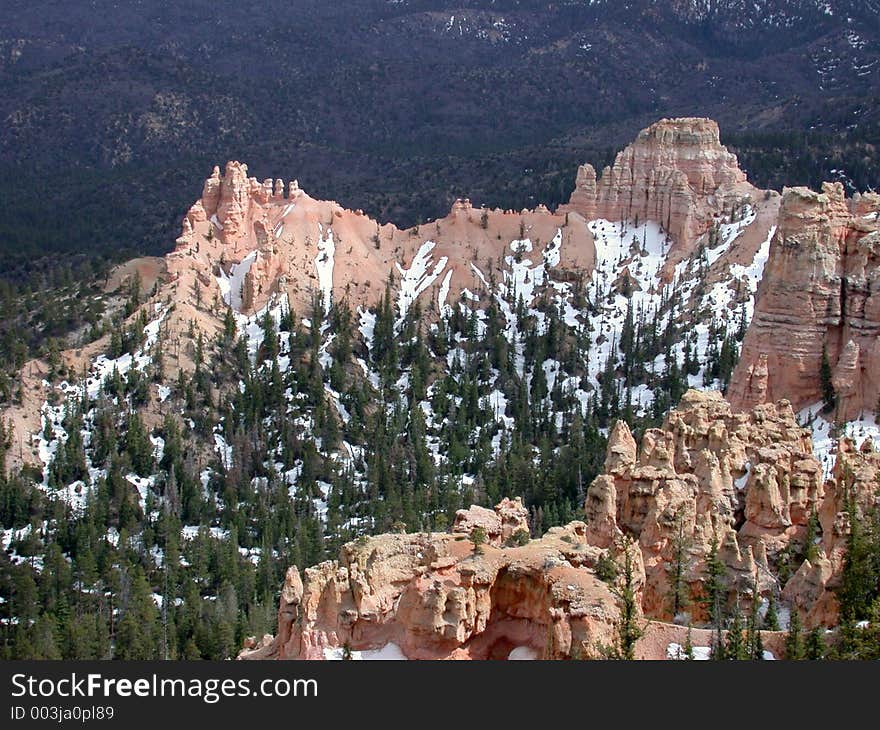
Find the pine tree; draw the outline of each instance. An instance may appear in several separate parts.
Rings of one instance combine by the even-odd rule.
[[[115,652],[116,658],[134,660],[159,659],[158,610],[153,600],[150,589],[142,570],[138,567],[134,572],[131,584],[131,592],[126,609],[119,623],[116,637]]]
[[[14,592],[12,597],[13,615],[18,618],[20,624],[26,626],[37,619],[39,610],[37,585],[33,578],[32,571],[26,563],[18,568],[14,583]]]
[[[763,629],[767,631],[779,631],[780,629],[775,595],[771,592],[768,601],[767,609],[763,619]]]
[[[802,560],[806,560],[814,564],[818,556],[818,548],[816,544],[816,540],[819,529],[818,512],[814,509],[811,513],[810,517],[807,522],[802,551]]]
[[[819,660],[824,659],[826,650],[824,640],[822,636],[822,631],[818,626],[808,632],[805,649],[805,658],[809,660]]]
[[[764,651],[763,638],[760,630],[756,630],[751,645],[751,658],[754,660],[764,660]]]
[[[757,588],[758,582],[756,574],[752,587],[752,597],[749,614],[746,627],[746,652],[749,657],[755,660],[763,660],[763,640],[760,628],[761,621],[759,611],[759,605],[760,597]]]
[[[726,587],[725,578],[727,571],[726,565],[721,560],[719,556],[717,539],[713,538],[706,561],[706,578],[704,582],[704,596],[703,601],[707,611],[711,625],[720,630],[723,620],[726,601]]]
[[[731,337],[725,335],[718,358],[718,378],[722,385],[722,389],[726,390],[738,358],[738,354],[736,346]]]
[[[676,536],[673,543],[673,560],[671,568],[670,585],[670,593],[671,613],[674,618],[687,608],[690,602],[689,589],[686,580],[686,574],[688,569],[687,560],[687,553],[690,543],[684,531],[684,515],[679,515],[677,522]]]
[[[222,341],[225,347],[234,341],[237,328],[232,308],[230,307],[225,309],[222,333]]]
[[[31,632],[32,653],[31,658],[46,660],[59,660],[63,658],[58,645],[58,625],[54,616],[45,612],[38,618]]]
[[[713,637],[711,642],[710,653],[710,659],[717,661],[722,661],[728,659],[726,651],[727,647],[725,642],[722,628],[720,623],[715,627]]]
[[[140,476],[146,477],[151,475],[154,467],[153,448],[142,419],[139,413],[135,412],[129,415],[125,440],[125,448],[130,460],[133,471]]]
[[[725,647],[725,655],[728,660],[741,660],[749,658],[746,643],[743,636],[743,627],[742,614],[738,602],[737,602],[728,628]]]
[[[487,540],[487,536],[484,528],[477,526],[472,530],[470,535],[474,550],[474,555],[478,555],[483,553],[483,546]]]
[[[785,641],[785,649],[786,659],[791,660],[801,660],[805,656],[799,611],[796,606],[792,606],[790,614],[789,626]]]
[[[832,378],[832,371],[827,352],[827,346],[823,344],[820,368],[820,378],[823,401],[823,412],[828,413],[833,412],[836,406],[837,397]]]
[[[693,644],[692,639],[692,627],[688,625],[686,637],[686,642],[684,648],[684,655],[687,660],[694,660],[695,657]]]
[[[876,558],[880,551],[880,529],[878,529],[876,512],[865,516],[860,515],[851,486],[846,486],[846,505],[849,527],[846,543],[846,550],[840,585],[837,595],[840,606],[840,613],[843,618],[853,621],[865,620],[869,617],[872,602],[877,595],[880,584],[880,561]]]
[[[623,564],[618,583],[613,586],[611,590],[618,599],[620,610],[620,619],[617,634],[617,642],[611,653],[612,658],[627,660],[635,660],[635,645],[644,633],[644,628],[640,625],[638,604],[636,600],[635,581],[635,567],[633,553],[637,548],[632,544],[631,538],[626,537],[622,546]]]

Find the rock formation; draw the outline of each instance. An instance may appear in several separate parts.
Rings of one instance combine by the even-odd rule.
[[[714,542],[727,569],[727,586],[731,602],[737,594],[780,595],[811,626],[834,626],[839,618],[835,592],[840,584],[850,526],[849,499],[853,500],[856,517],[861,520],[880,505],[880,456],[868,438],[858,450],[849,438],[840,439],[832,478],[824,480],[821,465],[812,452],[810,431],[799,426],[788,401],[759,405],[746,412],[736,412],[717,392],[687,391],[677,408],[668,413],[662,427],[645,431],[639,448],[626,425],[619,421],[610,434],[604,473],[596,478],[588,490],[585,506],[588,544],[607,547],[627,534],[636,540],[642,554],[645,576],[641,607],[652,618],[670,619],[674,575],[679,564],[689,593],[696,598],[703,594],[707,560]],[[794,572],[782,586],[775,578],[784,560]],[[814,547],[806,545],[814,515],[817,521]],[[692,617],[703,617],[700,604],[689,606]]]
[[[438,294],[440,275],[452,271],[447,298],[454,302],[464,287],[473,285],[472,261],[499,261],[509,254],[508,242],[526,235],[535,246],[545,247],[565,228],[564,264],[576,267],[589,266],[592,236],[581,219],[568,223],[563,213],[554,214],[542,205],[531,211],[475,210],[468,199],[456,200],[447,216],[428,225],[400,231],[393,224],[381,225],[359,211],[347,210],[334,202],[313,200],[293,181],[285,198],[283,182],[248,177],[248,165],[230,161],[222,174],[217,166],[203,186],[202,197],[188,210],[175,251],[168,256],[169,273],[176,286],[178,299],[190,299],[197,279],[204,289],[202,301],[221,296],[216,279],[226,275],[237,289],[222,295],[246,316],[260,310],[273,296],[285,294],[295,311],[311,313],[314,293],[326,294],[326,301],[347,299],[351,306],[374,306],[384,292],[384,284],[392,271],[399,283],[398,267],[409,267],[427,241],[435,244],[427,259],[435,286],[420,288],[418,295]]]
[[[566,210],[576,211],[589,220],[600,218],[611,220],[655,220],[665,227],[674,240],[688,253],[699,236],[707,231],[713,219],[746,200],[757,200],[760,192],[748,183],[737,162],[737,158],[721,145],[719,129],[715,121],[699,118],[662,119],[641,132],[635,142],[618,154],[613,164],[604,169],[599,180],[592,165],[583,165],[578,170],[575,189]]]
[[[841,421],[856,418],[863,411],[875,411],[880,393],[880,254],[880,232],[877,220],[880,203],[877,195],[865,195],[847,202],[841,183],[825,184],[820,194],[804,188],[785,189],[776,234],[771,243],[769,257],[759,289],[755,313],[744,340],[742,356],[732,378],[728,395],[735,408],[745,408],[784,397],[798,410],[822,400],[821,366],[824,351],[832,370],[838,408],[832,416]]]
[[[601,552],[587,544],[585,524],[578,522],[552,529],[541,539],[520,547],[497,547],[490,543],[478,548],[463,534],[399,534],[362,538],[343,547],[338,560],[325,562],[301,572],[294,566],[287,571],[279,607],[277,636],[253,642],[239,657],[245,659],[320,659],[346,645],[353,651],[376,650],[394,644],[409,659],[471,659],[506,658],[515,649],[543,658],[598,657],[603,646],[612,646],[618,616],[617,599],[591,568]],[[500,526],[516,513],[517,526],[522,505],[505,500],[494,512]],[[471,507],[469,521],[489,517]]]
[[[215,294],[209,281],[222,269],[226,274],[256,251],[256,260],[242,276],[241,310],[247,314],[257,310],[274,294],[285,291],[297,311],[308,311],[312,291],[322,286],[315,265],[318,243],[333,231],[335,246],[329,281],[335,298],[347,297],[352,305],[373,305],[383,291],[373,283],[384,281],[396,263],[406,267],[427,239],[434,243],[433,261],[441,274],[452,269],[450,300],[455,300],[462,288],[472,285],[471,261],[499,261],[509,254],[508,241],[527,236],[534,245],[545,246],[563,230],[562,267],[589,270],[595,259],[593,237],[585,222],[600,216],[609,220],[654,220],[664,226],[678,246],[677,258],[690,255],[697,240],[721,214],[746,201],[758,201],[760,192],[747,183],[735,157],[720,144],[718,126],[709,119],[666,119],[641,132],[635,142],[620,154],[598,181],[591,165],[581,167],[570,203],[553,213],[544,206],[522,211],[476,210],[468,199],[455,200],[448,216],[428,225],[402,231],[390,224],[382,226],[359,211],[349,211],[332,202],[314,200],[291,181],[285,198],[283,181],[250,177],[247,165],[231,160],[222,172],[217,166],[203,186],[202,196],[187,213],[177,247],[169,262],[170,273],[189,287],[188,271],[201,270],[209,299]]]
[[[866,440],[858,450],[852,440],[844,438],[839,442],[833,475],[826,483],[825,496],[818,512],[822,538],[814,550],[814,559],[805,561],[786,585],[783,594],[795,610],[800,610],[807,625],[835,625],[838,620],[838,606],[835,592],[839,588],[851,525],[851,516],[864,523],[873,510],[880,508],[880,454],[874,450],[871,440]]]
[[[618,421],[610,434],[604,471],[589,487],[584,507],[585,521],[552,528],[541,539],[521,542],[515,538],[529,528],[521,501],[505,499],[492,510],[476,506],[458,512],[451,534],[395,534],[361,538],[342,547],[339,558],[300,572],[294,565],[287,573],[280,603],[277,635],[250,639],[240,659],[314,659],[337,655],[342,648],[375,652],[392,645],[408,659],[506,659],[513,649],[544,658],[599,658],[615,642],[619,621],[620,570],[625,550],[633,557],[633,587],[647,631],[636,652],[642,658],[662,658],[667,643],[683,635],[683,628],[670,625],[675,572],[681,571],[683,589],[693,601],[686,607],[692,621],[706,620],[703,598],[708,562],[713,549],[726,568],[724,583],[731,606],[738,596],[781,596],[810,626],[835,624],[838,617],[835,590],[839,586],[850,519],[847,498],[852,496],[859,520],[880,504],[880,455],[868,443],[858,450],[846,438],[841,442],[834,477],[825,484],[819,462],[812,454],[810,432],[798,425],[788,401],[760,405],[748,412],[735,412],[719,393],[689,390],[659,428],[647,430],[638,445],[624,422]],[[778,584],[779,563],[801,556],[785,586]],[[597,569],[609,556],[618,566],[618,579],[597,576]],[[818,520],[816,549],[807,551],[804,543],[813,514]],[[469,538],[477,527],[485,532],[486,542],[479,547]],[[778,657],[781,650],[781,635],[767,633]]]
[[[470,537],[474,529],[478,527],[483,529],[486,540],[488,544],[499,547],[507,543],[523,532],[527,539],[529,535],[528,512],[523,505],[520,497],[513,500],[506,498],[492,510],[483,507],[473,506],[466,510],[458,510],[452,529],[453,534],[464,534]]]
[[[763,595],[775,589],[770,567],[782,547],[802,537],[811,513],[818,508],[823,495],[822,471],[812,453],[810,433],[798,425],[788,402],[763,406],[746,413],[735,413],[718,392],[687,391],[679,406],[668,414],[661,428],[647,430],[638,449],[627,426],[619,421],[610,435],[604,472],[588,488],[585,507],[588,543],[607,548],[623,534],[633,536],[642,551],[646,580],[642,605],[647,615],[671,619],[672,574],[680,563],[690,594],[701,596],[707,558],[715,542],[720,559],[728,566],[730,594],[756,589]],[[701,616],[700,606],[691,606],[692,615]]]

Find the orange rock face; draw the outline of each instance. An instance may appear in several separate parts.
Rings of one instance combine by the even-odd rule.
[[[432,243],[426,265],[431,285],[418,289],[426,315],[456,301],[464,288],[478,289],[472,265],[479,265],[487,277],[505,256],[511,256],[510,241],[529,237],[536,257],[559,237],[562,267],[587,269],[593,260],[592,235],[581,218],[569,221],[564,213],[553,214],[544,206],[525,211],[475,210],[468,200],[457,200],[445,218],[404,231],[391,224],[381,225],[359,211],[346,210],[335,202],[314,200],[291,181],[285,197],[283,182],[248,177],[247,165],[229,161],[223,173],[216,167],[204,185],[202,196],[187,213],[175,251],[168,257],[169,273],[178,284],[177,298],[191,299],[195,279],[202,281],[202,302],[221,296],[215,278],[224,274],[232,278],[237,265],[246,268],[235,281],[242,289],[233,293],[237,310],[249,315],[265,306],[273,295],[286,294],[294,311],[310,314],[314,295],[327,291],[333,301],[347,300],[352,307],[376,305],[391,274],[399,285],[402,267],[409,267],[427,241]],[[441,285],[449,273],[444,303],[439,300]]]
[[[323,659],[343,651],[384,652],[389,646],[408,659],[489,659],[525,652],[534,658],[598,658],[614,643],[619,624],[620,569],[627,544],[632,545],[632,587],[643,616],[653,619],[636,651],[641,658],[664,658],[667,644],[684,636],[684,628],[671,625],[676,572],[693,602],[684,607],[696,623],[707,618],[701,603],[712,546],[726,569],[724,584],[731,601],[741,595],[780,596],[812,626],[836,624],[838,609],[834,591],[839,585],[850,521],[845,495],[854,496],[858,520],[880,501],[880,455],[868,445],[858,450],[845,438],[841,443],[834,477],[824,483],[820,464],[812,454],[810,431],[799,426],[788,401],[760,405],[747,412],[735,412],[719,393],[689,390],[659,428],[647,430],[638,445],[625,423],[617,422],[610,435],[604,472],[590,484],[584,505],[585,521],[552,528],[541,538],[516,547],[508,539],[529,527],[521,501],[505,499],[493,510],[477,507],[459,511],[452,534],[400,534],[365,537],[343,546],[339,558],[300,572],[295,566],[288,570],[279,606],[277,635],[249,639],[239,659]],[[775,580],[781,555],[803,556],[784,587]],[[610,556],[618,566],[618,579],[609,584],[597,578],[597,566]],[[804,543],[813,514],[818,518],[818,539],[809,553]],[[468,537],[477,526],[485,530],[488,541],[478,548]],[[766,634],[778,656],[782,634]]]
[[[880,505],[880,453],[873,451],[871,439],[864,442],[861,449],[857,449],[851,440],[845,438],[840,440],[832,478],[826,482],[825,496],[818,513],[821,530],[821,540],[817,546],[815,559],[804,563],[786,585],[783,595],[805,618],[809,625],[835,625],[838,620],[838,607],[835,592],[839,586],[845,558],[847,541],[851,529],[848,499],[852,500],[855,518],[860,521],[867,519],[870,511]]]
[[[466,510],[458,510],[452,529],[453,534],[463,534],[470,537],[474,529],[478,527],[483,528],[487,543],[499,547],[507,543],[520,533],[525,533],[525,538],[529,536],[528,513],[519,497],[514,500],[506,498],[492,510],[477,506],[472,506]]]
[[[840,441],[833,477],[825,481],[820,464],[812,452],[810,431],[798,425],[788,401],[759,405],[746,412],[736,412],[718,393],[690,390],[660,428],[647,430],[638,448],[627,426],[619,421],[610,434],[604,473],[596,478],[588,490],[585,506],[588,544],[607,548],[628,534],[641,550],[645,579],[641,602],[645,615],[664,620],[672,617],[674,577],[680,565],[683,582],[693,597],[701,596],[706,575],[706,562],[714,540],[726,568],[729,597],[754,591],[779,596],[811,626],[835,626],[839,618],[835,592],[840,584],[850,526],[847,497],[853,497],[857,519],[864,519],[880,502],[880,457],[868,439],[859,450],[846,437]],[[784,585],[777,583],[778,559],[794,560],[793,573]],[[806,546],[812,516],[819,521],[813,547]],[[704,618],[700,604],[687,607],[693,619]]]
[[[663,119],[641,132],[634,143],[618,154],[613,165],[604,169],[599,180],[593,167],[585,164],[578,171],[575,190],[566,209],[576,211],[588,219],[603,218],[610,220],[654,220],[662,224],[676,242],[689,252],[696,238],[707,230],[713,218],[747,198],[756,200],[760,192],[746,182],[746,176],[739,168],[736,157],[721,145],[718,126],[714,121],[700,118]]]
[[[802,535],[812,512],[818,509],[823,495],[822,471],[812,452],[810,433],[798,425],[788,403],[761,406],[748,413],[735,413],[719,393],[690,390],[677,408],[668,414],[662,428],[647,430],[638,449],[626,425],[619,421],[610,435],[605,470],[589,487],[585,507],[588,542],[605,548],[625,534],[634,538],[642,552],[646,580],[642,603],[645,614],[658,618],[672,618],[672,575],[680,564],[684,582],[693,596],[701,595],[707,557],[714,541],[727,568],[730,593],[750,591],[755,583],[762,594],[774,589],[768,563],[786,544]],[[691,606],[692,615],[700,617],[700,606]]]
[[[190,290],[193,270],[200,272],[208,301],[218,294],[212,278],[247,260],[249,268],[243,275],[240,310],[247,315],[263,307],[273,294],[286,293],[295,311],[309,312],[313,294],[328,284],[336,301],[346,297],[352,306],[376,304],[392,271],[399,282],[398,265],[407,267],[427,240],[434,243],[428,272],[436,270],[436,279],[418,295],[436,299],[445,275],[451,270],[446,297],[450,303],[456,301],[462,290],[479,288],[472,265],[490,277],[496,264],[511,255],[510,242],[527,237],[534,248],[532,258],[536,261],[559,235],[560,269],[590,271],[595,261],[594,239],[586,224],[591,219],[657,221],[669,231],[675,243],[678,259],[691,255],[696,239],[708,230],[714,220],[743,201],[757,202],[760,193],[747,182],[734,157],[720,144],[718,126],[710,120],[685,118],[658,122],[643,132],[597,180],[594,169],[587,164],[578,171],[577,184],[570,203],[553,213],[541,204],[533,210],[513,211],[474,209],[469,200],[457,200],[445,218],[407,230],[377,223],[361,212],[346,210],[334,202],[313,200],[293,180],[286,189],[280,180],[250,178],[247,165],[231,160],[222,172],[217,166],[204,184],[202,196],[187,213],[175,252],[169,258],[169,271]],[[332,231],[334,248],[328,282],[322,282],[316,262]],[[422,304],[427,314],[443,305],[439,300]]]
[[[305,570],[302,576],[296,566],[288,570],[279,607],[278,635],[249,642],[240,659],[320,659],[346,645],[353,651],[378,650],[393,644],[408,659],[474,659],[507,658],[514,649],[538,658],[597,657],[602,646],[611,646],[618,617],[617,599],[590,568],[600,553],[586,543],[584,523],[575,523],[551,530],[541,539],[520,547],[498,548],[487,544],[478,551],[465,535],[445,534],[380,535],[344,545],[337,561],[329,561]],[[498,513],[508,512],[508,504],[499,505]]]
[[[841,184],[826,184],[820,194],[800,187],[784,191],[777,232],[771,243],[769,258],[758,293],[755,313],[744,340],[742,356],[732,378],[728,396],[735,407],[743,408],[785,397],[798,409],[822,400],[821,369],[823,346],[831,366],[838,404],[834,417],[841,421],[856,418],[863,410],[874,411],[880,396],[880,262],[880,234],[876,218],[880,203],[876,195],[866,195],[847,202]]]

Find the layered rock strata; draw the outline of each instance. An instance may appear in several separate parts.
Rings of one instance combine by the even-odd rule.
[[[880,397],[880,233],[878,226],[880,196],[866,195],[847,201],[841,183],[825,184],[820,194],[801,187],[784,190],[777,232],[771,243],[769,257],[758,292],[755,313],[745,337],[741,358],[733,374],[728,396],[735,407],[743,409],[784,397],[798,410],[823,400],[822,363],[824,354],[830,367],[837,405],[831,417],[840,421],[852,420],[866,411],[875,411]]]
[[[745,201],[757,201],[761,193],[748,183],[734,156],[721,144],[719,129],[714,121],[702,118],[662,119],[641,132],[634,143],[618,154],[613,164],[603,170],[599,178],[591,164],[582,165],[578,170],[575,189],[565,210],[576,211],[589,220],[600,218],[611,220],[652,220],[660,222],[678,244],[689,252],[698,237],[707,231],[714,219]]]

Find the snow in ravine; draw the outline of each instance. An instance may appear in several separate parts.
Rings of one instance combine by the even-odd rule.
[[[233,313],[238,332],[245,337],[249,354],[252,361],[254,360],[264,337],[262,324],[267,312],[271,317],[277,330],[283,316],[289,309],[289,302],[287,292],[273,295],[264,307],[251,315],[244,315],[233,310]]]
[[[112,359],[102,354],[95,359],[91,369],[85,381],[85,385],[89,399],[95,399],[103,386],[105,379],[115,371],[120,375],[124,375],[132,368],[142,370],[150,364],[152,360],[150,353],[157,341],[161,324],[167,314],[162,304],[158,302],[155,306],[155,312],[158,316],[146,325],[144,332],[144,343],[134,354],[126,353],[117,358]],[[68,394],[81,391],[81,386],[74,386],[65,381],[58,385],[59,389]]]
[[[750,206],[746,206],[740,218],[737,221],[720,224],[718,228],[718,240],[717,244],[714,248],[706,250],[707,263],[710,267],[723,255],[728,252],[732,243],[757,219],[757,212]]]
[[[240,312],[242,308],[242,291],[245,278],[257,256],[258,251],[252,251],[239,263],[233,264],[228,275],[221,267],[219,274],[216,278],[224,301],[236,312]]]
[[[630,306],[635,312],[659,311],[663,293],[659,276],[672,242],[659,225],[649,221],[636,227],[624,222],[612,222],[600,219],[590,223],[589,227],[595,238],[596,264],[589,283],[588,299],[600,310],[588,318],[593,340],[589,356],[589,380],[598,389],[598,377],[610,358],[616,355],[616,350]],[[618,287],[618,279],[625,269],[632,283],[630,298]],[[639,404],[646,407],[649,403]]]
[[[328,229],[325,235],[321,226],[322,235],[317,244],[318,253],[315,259],[315,265],[318,277],[323,306],[325,314],[330,311],[332,298],[335,245],[334,236],[332,230]]]
[[[776,231],[776,226],[772,226],[769,231],[767,237],[762,243],[750,266],[732,265],[730,271],[733,278],[737,280],[745,278],[748,283],[750,296],[746,305],[746,315],[749,322],[754,313],[754,303],[758,285],[763,275],[763,271],[769,256],[770,245]]]
[[[370,311],[358,308],[359,324],[359,329],[364,339],[364,341],[368,347],[371,345],[376,322],[376,314]]]
[[[446,304],[449,293],[451,279],[453,272],[452,268],[447,271],[441,284],[438,296],[438,308],[442,317],[449,317],[452,311],[450,306]]]
[[[109,358],[103,354],[96,357],[82,384],[74,384],[63,380],[56,388],[68,399],[79,399],[85,394],[90,401],[97,399],[106,379],[116,373],[123,376],[132,370],[143,371],[152,361],[152,351],[158,339],[161,324],[168,312],[160,302],[152,307],[155,318],[146,325],[143,332],[144,338],[143,343],[133,354],[128,353],[116,358]],[[32,435],[39,457],[43,464],[41,489],[49,491],[49,470],[59,445],[66,442],[69,436],[63,425],[67,411],[67,401],[56,406],[44,401],[41,407],[41,432]],[[68,504],[75,510],[83,510],[88,495],[99,479],[106,476],[105,470],[94,467],[87,453],[86,466],[89,477],[88,483],[76,481],[59,489],[52,490],[53,494]],[[83,416],[84,427],[81,433],[84,445],[88,446],[91,438],[90,428],[94,418],[94,408]],[[142,484],[138,487],[143,502],[146,494],[140,490],[150,488]],[[52,386],[48,383],[44,383],[48,387]]]
[[[618,367],[620,338],[629,314],[637,321],[655,317],[661,332],[671,320],[682,326],[692,322],[687,338],[700,369],[688,379],[691,387],[719,387],[719,383],[706,380],[711,346],[718,347],[718,331],[734,332],[751,319],[756,291],[775,230],[771,230],[750,265],[730,264],[726,255],[736,240],[758,219],[755,210],[747,205],[736,220],[719,223],[712,247],[701,256],[675,266],[671,282],[664,275],[673,243],[661,226],[651,220],[638,225],[625,221],[595,220],[587,224],[595,239],[596,261],[583,292],[587,307],[574,306],[572,284],[549,277],[548,272],[561,263],[563,242],[562,229],[542,248],[528,237],[511,241],[495,286],[477,262],[469,265],[483,295],[464,288],[457,306],[464,318],[475,319],[478,337],[482,337],[485,329],[484,294],[490,295],[507,323],[503,333],[512,347],[514,367],[529,384],[533,375],[524,371],[524,346],[517,315],[520,307],[525,316],[535,321],[539,334],[546,331],[546,315],[537,304],[538,294],[545,298],[548,291],[566,327],[589,336],[585,381],[567,374],[553,357],[541,363],[548,389],[552,390],[558,378],[564,391],[585,409],[599,386],[599,377],[607,366]],[[416,295],[432,284],[443,271],[444,258],[431,269],[433,242],[424,242],[409,269],[397,266],[403,277],[398,298],[399,324]],[[483,403],[503,429],[513,424],[497,389]],[[636,412],[649,410],[655,397],[651,387],[640,383],[631,389],[632,405]],[[455,303],[448,303],[449,270],[439,286],[438,303],[442,320],[453,316]],[[466,362],[466,351],[454,342],[446,353],[447,366],[454,371]],[[362,334],[371,336],[374,319],[359,311]],[[668,367],[662,354],[647,369],[659,377]],[[681,361],[687,345],[684,337],[673,345],[672,353]],[[716,282],[710,286],[697,286],[708,279]]]
[[[152,488],[155,484],[155,474],[145,478],[133,473],[125,476],[126,480],[132,484],[138,492],[140,509],[146,513],[146,506],[147,498]]]
[[[215,432],[214,436],[215,444],[215,450],[218,454],[222,466],[227,470],[232,468],[233,451],[231,446],[226,441],[224,437],[219,433]]]
[[[419,249],[408,268],[404,268],[399,262],[395,265],[401,277],[397,302],[398,316],[395,329],[399,330],[410,308],[417,298],[435,282],[445,268],[449,258],[444,256],[434,263],[432,252],[436,244],[431,241],[426,241]]]

